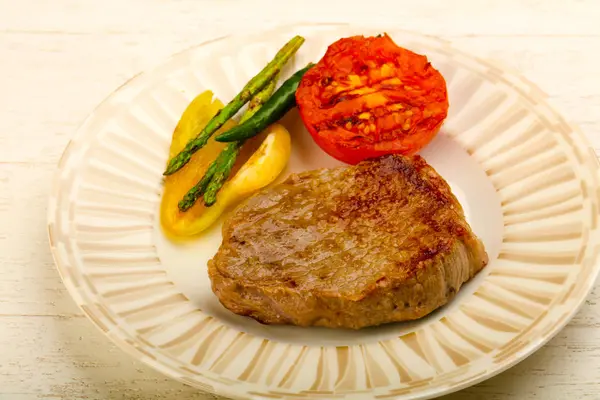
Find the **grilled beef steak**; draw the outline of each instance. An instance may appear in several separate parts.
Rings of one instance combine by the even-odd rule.
[[[481,242],[471,230],[464,217],[462,208],[446,183],[421,157],[388,156],[351,166],[310,171],[290,176],[285,182],[256,194],[230,216],[223,226],[223,244],[208,265],[213,290],[223,305],[234,313],[251,317],[265,324],[286,324],[356,329],[391,322],[417,319],[426,315],[448,302],[462,286],[487,264],[487,255]]]

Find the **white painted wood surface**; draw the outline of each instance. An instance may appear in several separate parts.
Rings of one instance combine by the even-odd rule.
[[[587,133],[596,149],[600,150],[600,24],[600,3],[596,0],[533,0],[475,1],[471,0],[367,1],[338,0],[270,1],[236,0],[53,0],[0,0],[0,399],[207,399],[214,398],[159,374],[119,350],[86,319],[70,299],[54,267],[47,243],[45,220],[47,196],[57,160],[78,125],[99,101],[134,74],[153,66],[171,54],[209,39],[249,29],[260,29],[277,24],[308,21],[396,24],[401,27],[446,38],[462,49],[518,69],[548,93],[553,104]],[[596,288],[572,322],[541,350],[506,373],[444,399],[559,399],[600,399],[600,288]]]

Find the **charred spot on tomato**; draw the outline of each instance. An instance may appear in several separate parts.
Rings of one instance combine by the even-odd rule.
[[[442,76],[424,56],[397,46],[387,34],[374,37],[355,36],[341,39],[330,45],[324,57],[303,78],[296,93],[298,107],[304,123],[318,145],[335,158],[345,162],[354,164],[365,159],[392,153],[411,154],[417,152],[436,135],[447,114],[448,105],[446,84]]]
[[[333,78],[329,76],[321,78],[320,83],[321,86],[324,87],[329,86],[333,80]]]
[[[332,105],[334,105],[336,104],[347,100],[350,99],[350,96],[344,95],[336,97],[335,97],[332,102]]]
[[[354,115],[346,117],[343,117],[337,120],[336,123],[339,126],[343,126],[349,129],[349,123],[350,125],[351,126],[356,125],[359,121],[359,119]]]

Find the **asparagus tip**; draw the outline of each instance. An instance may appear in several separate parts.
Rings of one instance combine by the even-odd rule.
[[[163,173],[163,176],[167,176],[172,174],[176,172],[178,170],[176,161],[177,159],[178,158],[173,158],[168,164],[167,168],[166,169]]]
[[[195,202],[195,200],[193,199],[184,198],[178,202],[178,207],[180,211],[181,212],[185,212],[187,211],[194,206]]]
[[[215,204],[216,200],[216,196],[212,195],[207,195],[205,194],[204,198],[204,202],[206,207],[210,207]]]

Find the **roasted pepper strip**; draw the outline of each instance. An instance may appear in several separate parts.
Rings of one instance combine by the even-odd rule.
[[[212,206],[216,200],[216,194],[230,174],[244,141],[229,143],[219,155],[216,160],[212,162],[204,175],[199,181],[184,197],[178,204],[180,211],[184,212],[193,206],[198,199],[204,195],[206,206]],[[251,100],[246,111],[240,120],[240,124],[252,117],[272,94],[275,89],[277,79],[279,75],[276,75],[274,79],[260,92]]]
[[[198,204],[185,213],[181,213],[178,208],[178,203],[190,188],[196,184],[199,177],[203,176],[217,156],[226,146],[216,142],[211,138],[204,148],[195,153],[188,164],[175,174],[164,177],[164,187],[161,201],[160,218],[163,229],[168,235],[173,237],[188,236],[188,231],[195,221],[203,215],[205,206]],[[169,153],[170,157],[177,154],[196,133],[203,128],[216,113],[224,106],[218,99],[213,99],[213,92],[206,91],[195,98],[188,106],[184,112],[173,133]],[[235,125],[234,121],[228,121],[221,129],[226,129]]]
[[[278,124],[273,124],[265,132],[266,137],[257,149],[244,164],[239,166],[244,157],[240,156],[232,172],[233,177],[226,181],[216,195],[216,203],[211,207],[207,207],[201,202],[196,202],[187,212],[181,212],[178,207],[178,203],[184,195],[197,181],[199,176],[205,175],[206,171],[216,158],[227,145],[216,141],[211,137],[206,146],[195,154],[186,167],[175,174],[165,177],[165,185],[161,205],[161,225],[165,233],[174,240],[197,235],[211,226],[227,208],[272,182],[284,169],[290,156],[291,148],[290,135],[284,127]],[[197,97],[188,107],[173,134],[170,155],[175,154],[183,147],[196,128],[201,127],[222,107],[222,103],[217,100],[212,101],[212,92],[205,92]],[[249,152],[256,146],[256,140],[252,139],[242,150],[242,154]],[[233,126],[234,122],[228,122],[223,129]]]

